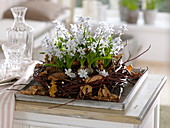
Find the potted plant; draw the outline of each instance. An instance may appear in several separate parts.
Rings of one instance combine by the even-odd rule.
[[[127,10],[128,8],[127,15],[127,21],[126,19],[127,23],[129,23],[136,24],[138,19],[139,11],[138,6],[139,8],[139,4],[138,0],[127,0]]]
[[[54,37],[50,38],[46,37],[43,42],[45,58],[44,62],[36,65],[34,70],[33,77],[35,82],[37,82],[43,91],[43,95],[52,96],[50,97],[67,98],[74,99],[72,102],[79,99],[96,100],[105,101],[118,102],[120,98],[123,91],[123,87],[127,84],[128,81],[140,78],[142,74],[141,71],[134,72],[133,67],[125,64],[137,58],[135,56],[134,58],[128,57],[127,61],[122,61],[123,54],[122,51],[126,44],[123,43],[121,38],[125,31],[127,30],[126,25],[121,26],[117,31],[113,25],[109,25],[102,23],[96,28],[94,33],[92,33],[92,23],[90,18],[79,17],[75,24],[71,24],[70,29],[66,29],[64,25],[59,21],[55,21],[56,33]],[[26,93],[23,89],[20,93],[28,94],[26,89]],[[38,93],[34,92],[34,94],[40,94]]]
[[[127,13],[127,4],[128,0],[120,0],[119,3],[119,7],[120,17],[121,21],[126,21]]]
[[[156,19],[157,11],[157,6],[160,1],[161,3],[161,0],[146,0],[145,3],[144,18],[145,25],[146,24],[154,24]]]

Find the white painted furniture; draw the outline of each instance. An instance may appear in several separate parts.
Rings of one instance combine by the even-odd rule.
[[[16,110],[14,114],[14,128],[159,128],[159,94],[163,86],[166,81],[166,77],[159,75],[148,75],[145,81],[137,93],[133,98],[131,103],[125,111],[116,111],[110,110],[98,109],[83,107],[79,107],[71,106],[67,105],[50,109],[48,108],[56,104],[38,103],[34,102],[30,102],[16,101]]]

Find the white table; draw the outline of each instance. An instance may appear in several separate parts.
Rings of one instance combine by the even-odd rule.
[[[51,106],[54,106],[54,104],[40,103],[34,102],[16,101],[16,110],[14,114],[14,128],[159,128],[159,94],[166,81],[166,77],[159,75],[148,75],[148,76],[143,84],[135,96],[134,96],[132,101],[128,108],[124,111],[118,111],[99,109],[94,109],[86,107],[76,107],[67,105],[51,109],[47,108]]]

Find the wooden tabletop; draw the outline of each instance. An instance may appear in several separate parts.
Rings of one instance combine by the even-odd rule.
[[[80,107],[67,105],[59,106],[61,107],[49,108],[54,106],[57,104],[45,103],[32,102],[24,101],[16,101],[16,111],[30,112],[33,113],[45,114],[61,116],[72,117],[79,118],[100,120],[107,121],[115,122],[126,123],[140,124],[147,114],[156,100],[160,92],[166,81],[166,77],[161,75],[148,75],[146,79],[141,87],[133,98],[132,102],[131,103],[125,111],[121,111],[102,109],[98,109],[87,107]]]

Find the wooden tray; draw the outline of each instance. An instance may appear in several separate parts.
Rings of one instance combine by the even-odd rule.
[[[140,78],[138,81],[136,81],[135,85],[129,84],[124,88],[124,92],[123,92],[119,102],[108,102],[104,101],[86,100],[77,100],[66,105],[69,105],[85,107],[99,108],[103,109],[120,110],[125,110],[132,100],[134,96],[138,90],[139,89],[146,78],[148,74],[149,73],[144,71],[146,70],[136,69],[134,70],[138,71],[145,72]],[[48,96],[30,95],[26,95],[18,93],[16,93],[15,96],[16,96],[16,100],[25,101],[38,102],[49,103],[60,104],[64,104],[68,102],[73,100],[74,99],[62,98],[53,98]]]

